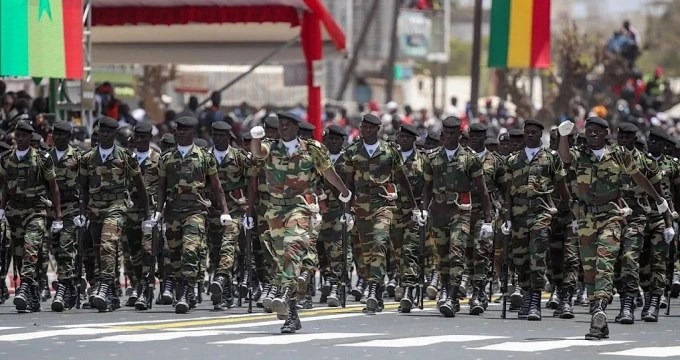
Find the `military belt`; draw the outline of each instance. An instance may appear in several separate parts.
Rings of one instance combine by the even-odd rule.
[[[282,198],[270,197],[269,201],[271,205],[278,206],[290,206],[304,203],[303,199],[299,198],[300,197],[290,198]]]
[[[78,201],[79,197],[78,198],[79,192],[76,190],[61,190],[60,193],[60,199],[61,203],[74,202]]]
[[[127,194],[125,193],[95,193],[90,195],[90,198],[95,201],[108,201],[119,200],[123,200],[127,199]]]
[[[8,201],[12,202],[14,204],[18,203],[27,204],[33,204],[42,203],[41,198],[40,196],[29,196],[22,194],[12,194],[8,196]]]
[[[176,201],[197,201],[201,199],[200,195],[196,193],[183,193],[181,194],[175,194],[169,197],[171,200]]]
[[[368,187],[360,188],[356,189],[357,194],[371,195],[384,194],[385,194],[385,190],[379,186],[377,185],[373,187]]]
[[[269,193],[260,191],[259,194],[259,199],[262,201],[266,201],[270,200],[271,197]]]
[[[597,205],[584,205],[585,211],[589,213],[594,214],[606,213],[615,209],[619,209],[617,205],[612,203],[605,203],[607,204]]]
[[[466,198],[470,200],[469,193],[470,192],[448,192],[446,193],[433,194],[433,198],[435,202],[441,203],[452,202],[458,202],[460,198],[461,200],[461,195],[466,194],[468,194]],[[469,200],[468,200],[468,204],[469,204]]]
[[[512,201],[512,205],[514,206],[518,205],[523,206],[541,206],[546,204],[546,200],[542,198],[538,197],[539,198],[521,198],[517,197],[519,198],[513,198]]]

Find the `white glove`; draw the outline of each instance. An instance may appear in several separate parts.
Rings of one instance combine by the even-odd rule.
[[[80,228],[85,227],[87,222],[87,218],[83,215],[79,215],[75,217],[73,222],[74,222],[75,227]]]
[[[152,216],[150,220],[156,223],[160,220],[162,216],[161,212],[155,212],[153,216]]]
[[[322,216],[318,213],[314,213],[311,217],[311,224],[312,228],[317,228],[321,225],[322,221]]]
[[[422,210],[418,219],[418,225],[421,226],[426,226],[428,218],[429,213],[428,210]]]
[[[672,219],[677,220],[680,216],[677,211],[674,211],[671,213]]]
[[[4,209],[0,209],[0,221],[4,219],[5,217],[5,211]]]
[[[628,207],[623,207],[625,208],[621,208],[620,212],[623,217],[627,217],[632,215],[633,213],[632,209]]]
[[[664,229],[664,239],[667,244],[670,244],[675,236],[675,230],[671,227]]]
[[[419,219],[421,215],[421,213],[420,209],[416,209],[418,208],[412,210],[412,215],[411,219],[414,223],[415,222],[419,223]]]
[[[501,230],[504,235],[509,235],[511,232],[511,222],[512,221],[508,220],[501,226]]]
[[[481,227],[480,233],[480,237],[485,238],[491,237],[493,234],[493,228],[491,223],[483,223]]]
[[[253,217],[248,216],[244,216],[243,220],[242,221],[243,227],[248,230],[250,230],[254,228],[254,221]]]
[[[60,221],[57,221],[56,220],[52,222],[51,228],[51,232],[56,234],[56,233],[60,232],[63,228],[63,221],[59,220]]]
[[[669,210],[669,206],[667,200],[665,199],[663,199],[662,203],[658,204],[657,203],[657,207],[659,214],[662,214]]]
[[[264,137],[265,135],[265,131],[263,127],[261,126],[255,126],[250,130],[250,134],[253,138],[254,139],[260,139]]]
[[[220,216],[220,222],[222,226],[226,226],[233,221],[230,215],[228,214],[223,214],[221,215]]]
[[[558,126],[558,131],[561,136],[566,136],[570,135],[574,127],[574,123],[568,120],[563,122]]]
[[[353,228],[354,224],[354,219],[352,215],[348,213],[346,213],[341,216],[340,221],[342,223],[347,223],[347,231],[349,231]]]
[[[572,220],[571,225],[572,230],[574,234],[577,234],[578,230],[578,221],[576,220]]]
[[[157,224],[155,220],[151,219],[152,220],[146,220],[142,222],[142,230],[144,234],[149,234],[153,232],[153,229],[156,225]]]
[[[352,195],[352,193],[349,189],[348,191],[348,194],[345,198],[341,193],[338,197],[339,200],[344,203],[348,203],[351,199]]]

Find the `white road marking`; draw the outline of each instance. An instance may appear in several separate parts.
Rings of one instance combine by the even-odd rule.
[[[262,321],[249,323],[229,324],[225,325],[205,326],[198,327],[178,328],[174,329],[170,328],[165,330],[172,331],[181,331],[204,330],[220,330],[231,329],[248,328],[265,326],[282,325],[284,321],[282,320],[271,320],[269,321]],[[305,322],[315,321],[319,321],[339,319],[362,316],[367,316],[360,313],[351,313],[349,314],[340,314],[326,315],[311,317],[302,317],[301,320],[304,326]]]
[[[416,337],[402,338],[383,340],[375,340],[357,343],[336,345],[336,346],[355,347],[384,347],[397,348],[410,347],[427,346],[439,343],[450,342],[462,342],[509,338],[505,336],[488,336],[466,335],[441,335],[439,336],[430,336]]]
[[[10,342],[13,341],[21,341],[63,336],[82,336],[103,334],[121,332],[121,330],[115,329],[84,328],[74,328],[72,329],[49,330],[43,331],[38,331],[23,333],[0,335],[0,341]]]
[[[602,355],[613,355],[622,356],[645,357],[652,357],[656,358],[673,357],[675,356],[680,357],[680,346],[672,346],[670,347],[646,347],[636,348],[614,352],[599,353]]]
[[[597,346],[614,345],[628,343],[633,341],[612,341],[602,340],[598,341],[578,340],[573,340],[557,339],[559,340],[543,341],[507,342],[476,348],[468,348],[474,350],[514,351],[515,352],[535,352],[552,350],[572,347],[576,346],[580,347]]]
[[[136,342],[159,341],[166,341],[189,337],[198,337],[219,336],[228,335],[251,334],[258,332],[244,331],[224,331],[206,330],[204,331],[182,331],[170,332],[148,333],[129,334],[108,336],[100,338],[83,340],[78,340],[81,342]]]
[[[364,333],[309,333],[311,334],[280,335],[256,337],[250,337],[242,339],[208,343],[211,344],[230,344],[253,345],[285,345],[305,342],[317,340],[330,340],[354,338],[358,337],[379,336],[384,334]]]

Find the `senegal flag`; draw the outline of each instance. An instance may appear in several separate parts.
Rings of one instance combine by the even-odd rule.
[[[550,51],[550,0],[492,0],[488,66],[504,68],[548,68],[551,62]]]
[[[83,27],[82,23],[83,11],[82,0],[0,0],[0,76],[23,76],[80,79],[83,73]]]

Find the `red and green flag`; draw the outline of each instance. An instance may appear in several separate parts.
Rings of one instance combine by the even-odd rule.
[[[22,76],[79,79],[83,77],[83,26],[82,22],[83,12],[82,0],[0,0],[0,76]]]
[[[551,62],[550,47],[550,12],[551,0],[492,0],[488,66],[503,68],[548,68]]]

